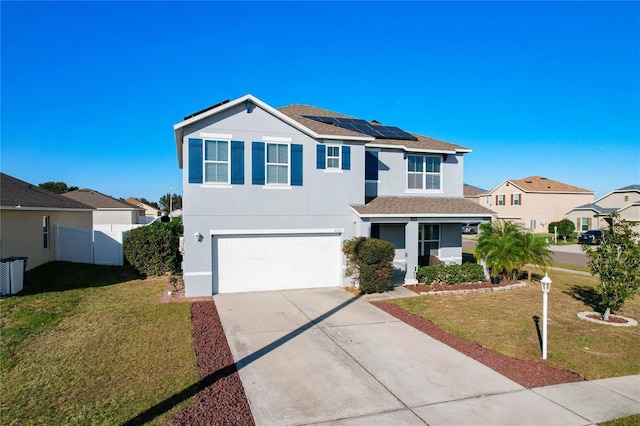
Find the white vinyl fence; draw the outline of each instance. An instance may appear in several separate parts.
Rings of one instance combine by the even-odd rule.
[[[93,230],[69,228],[56,226],[55,259],[59,261],[66,261],[80,263],[91,263],[101,265],[123,266],[124,262],[123,249],[123,241],[130,230],[143,225],[96,225]]]

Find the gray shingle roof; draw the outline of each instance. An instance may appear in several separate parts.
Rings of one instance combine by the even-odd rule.
[[[0,173],[0,204],[4,207],[15,207],[19,206],[27,208],[68,209],[88,209],[93,210],[93,208],[85,204],[41,188],[3,173]]]
[[[449,216],[466,215],[492,216],[496,213],[472,201],[459,197],[411,197],[389,196],[380,196],[365,205],[354,205],[350,206],[361,216],[378,215],[405,215],[409,216],[420,215]]]
[[[575,208],[572,210],[591,210],[595,211],[600,214],[610,214],[618,210],[617,208],[605,208],[598,206],[599,205],[593,203],[589,203]]]
[[[110,209],[121,209],[144,210],[144,209],[133,205],[121,200],[116,199],[91,189],[85,188],[79,190],[68,192],[62,195],[68,198],[96,208]]]
[[[319,134],[350,137],[354,136],[359,137],[368,136],[363,134],[329,124],[319,122],[315,120],[304,117],[304,115],[346,118],[357,118],[316,107],[307,105],[296,104],[278,108],[280,112],[315,132]],[[368,144],[380,144],[398,146],[403,146],[409,148],[424,150],[435,150],[446,151],[465,150],[470,151],[469,149],[458,145],[417,134],[409,132],[419,140],[414,141],[410,140],[382,139],[378,139]]]

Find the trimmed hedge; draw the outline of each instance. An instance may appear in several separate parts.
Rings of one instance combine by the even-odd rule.
[[[482,265],[474,263],[465,263],[461,265],[456,264],[448,265],[443,264],[420,267],[416,273],[416,278],[420,283],[424,283],[428,285],[443,284],[453,284],[477,282],[485,280],[484,270]]]
[[[359,237],[355,237],[344,242],[343,251],[347,257],[347,276],[356,275],[362,293],[381,293],[391,288],[391,279],[393,271],[393,266],[392,262],[395,254],[395,245],[386,241],[373,238]]]
[[[181,271],[181,255],[179,251],[179,237],[183,232],[183,228],[180,222],[177,221],[166,223],[158,221],[146,226],[136,228],[129,232],[123,244],[123,249],[125,257],[129,263],[137,269],[139,273],[146,275],[163,275],[167,273],[177,273]]]

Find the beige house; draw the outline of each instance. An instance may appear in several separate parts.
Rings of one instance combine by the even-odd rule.
[[[629,221],[635,223],[636,230],[640,230],[640,185],[634,184],[613,191],[604,196],[592,203],[579,206],[566,213],[566,217],[574,222],[578,232],[584,232],[588,230],[597,230],[607,225],[606,217],[612,213],[618,212],[621,218]]]
[[[566,212],[578,206],[593,203],[595,192],[539,176],[531,176],[517,180],[506,180],[494,189],[479,196],[478,200],[481,205],[496,212],[499,219],[509,220],[520,223],[535,233],[546,233],[550,222],[562,220],[565,216]]]
[[[27,270],[55,260],[56,232],[57,227],[91,230],[93,225],[92,216],[93,208],[89,206],[2,173],[0,173],[0,258],[21,257],[27,257]]]
[[[96,225],[122,225],[143,224],[147,223],[145,219],[145,210],[121,200],[118,200],[94,190],[87,188],[69,192],[62,194],[68,198],[95,208],[93,215],[93,224]]]
[[[126,202],[137,207],[144,209],[144,213],[146,217],[154,218],[158,217],[162,215],[162,211],[140,201],[140,200],[131,197],[126,200]]]

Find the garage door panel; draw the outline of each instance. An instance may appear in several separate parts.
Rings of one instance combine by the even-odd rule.
[[[342,255],[340,249],[340,238],[337,234],[326,235],[322,234],[306,235],[294,235],[222,236],[213,238],[213,272],[214,286],[218,293],[339,286]]]

